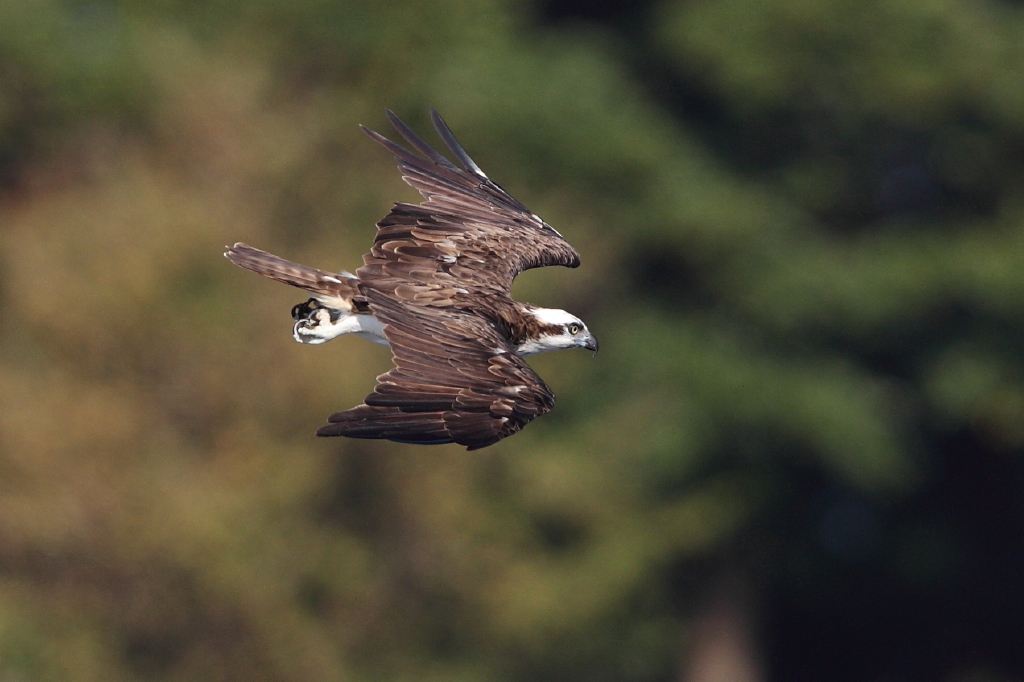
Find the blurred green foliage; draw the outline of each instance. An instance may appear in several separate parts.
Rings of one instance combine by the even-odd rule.
[[[700,625],[695,617],[723,577],[738,576],[752,595],[769,679],[1019,679],[1024,476],[1024,304],[1024,9],[1001,1],[667,0],[626,6],[467,0],[449,2],[6,0],[0,17],[0,678],[24,680],[636,680],[677,680]],[[584,267],[527,272],[516,284],[516,298],[580,313],[603,342],[598,358],[563,352],[530,359],[560,397],[556,411],[486,451],[312,438],[325,415],[358,403],[390,361],[387,351],[351,338],[314,348],[293,343],[287,311],[302,295],[228,266],[220,246],[240,239],[313,266],[353,269],[390,201],[412,199],[389,157],[358,132],[358,122],[388,134],[384,105],[426,132],[428,106],[438,107],[480,166],[577,245]]]

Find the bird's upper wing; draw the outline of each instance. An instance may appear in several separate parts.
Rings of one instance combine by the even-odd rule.
[[[372,250],[364,256],[364,266],[356,272],[362,280],[383,276],[396,276],[419,282],[431,279],[434,273],[447,273],[466,289],[489,289],[508,292],[516,275],[526,269],[548,265],[579,266],[579,255],[562,236],[487,177],[466,153],[437,112],[431,109],[432,121],[439,135],[464,168],[459,168],[430,146],[389,109],[386,116],[419,155],[364,127],[364,132],[395,155],[404,180],[426,198],[421,204],[396,203],[390,213],[380,221]]]
[[[472,449],[485,447],[520,430],[527,422],[553,408],[554,394],[524,361],[513,353],[511,347],[491,323],[477,315],[413,300],[415,293],[398,280],[378,281],[363,290],[376,317],[385,324],[384,333],[392,349],[395,368],[377,378],[377,385],[360,406],[329,416],[329,423],[317,431],[317,435],[380,438],[416,444],[458,443]]]

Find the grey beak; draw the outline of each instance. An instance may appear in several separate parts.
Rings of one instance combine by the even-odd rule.
[[[584,340],[583,347],[594,352],[595,356],[598,351],[599,346],[597,337],[592,334],[588,332],[588,336]]]

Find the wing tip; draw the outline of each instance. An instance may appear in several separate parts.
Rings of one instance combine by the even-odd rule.
[[[343,432],[343,425],[337,424],[328,424],[318,428],[314,434],[318,437],[328,437],[341,436],[345,435]]]
[[[482,170],[468,155],[436,108],[430,107],[429,111],[432,124],[442,140],[463,167],[461,169],[436,150],[389,108],[384,109],[385,115],[391,124],[408,143],[428,160],[446,169],[468,172],[484,180],[490,180]],[[372,129],[360,124],[360,129],[372,139],[385,147],[401,159],[408,151]]]
[[[488,180],[489,178],[482,170],[472,159],[459,142],[450,128],[436,109],[431,106],[430,111],[431,121],[438,134],[454,155],[463,165],[467,171],[483,179]]]

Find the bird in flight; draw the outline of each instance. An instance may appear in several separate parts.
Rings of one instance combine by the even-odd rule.
[[[420,204],[398,202],[378,224],[373,245],[354,274],[330,272],[297,264],[240,242],[228,247],[225,255],[234,264],[307,291],[312,297],[292,308],[294,338],[301,343],[319,344],[348,333],[391,347],[395,368],[377,377],[377,384],[361,405],[332,415],[316,435],[379,439],[418,444],[458,443],[474,451],[519,431],[527,422],[553,409],[554,395],[522,358],[539,352],[576,347],[597,351],[599,342],[579,318],[563,310],[543,308],[511,299],[511,281],[525,269],[553,265],[577,268],[580,256],[557,231],[488,178],[467,154],[438,113],[431,109],[432,124],[461,167],[434,149],[388,109],[388,119],[417,154],[363,126],[364,133],[395,155],[403,180],[424,196]]]

